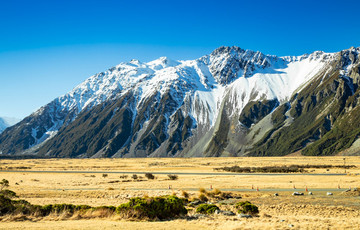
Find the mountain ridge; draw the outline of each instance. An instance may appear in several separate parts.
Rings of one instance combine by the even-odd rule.
[[[294,93],[303,91],[319,73],[326,75],[326,71],[330,71],[331,63],[339,57],[344,58],[342,66],[335,66],[345,77],[358,59],[359,48],[352,48],[336,53],[326,53],[319,51],[307,55],[278,57],[236,47],[220,47],[209,54],[194,60],[184,61],[174,61],[165,57],[146,63],[135,60],[118,65],[89,78],[68,93],[54,100],[26,118],[15,127],[0,135],[0,151],[4,154],[17,154],[23,151],[44,156],[98,157],[197,156],[235,156],[254,153],[252,141],[248,137],[252,127],[285,104],[290,103]],[[96,129],[100,133],[92,133]],[[15,141],[22,144],[14,145]],[[84,132],[79,131],[81,126]],[[26,134],[20,137],[21,132]],[[79,137],[72,140],[70,137]],[[62,147],[63,142],[66,148]]]

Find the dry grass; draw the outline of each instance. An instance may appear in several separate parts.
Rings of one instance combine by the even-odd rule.
[[[0,229],[112,229],[116,228],[125,229],[276,229],[289,229],[292,224],[294,229],[360,229],[360,212],[359,193],[351,192],[335,191],[333,197],[326,196],[326,192],[314,192],[313,196],[306,195],[299,197],[291,196],[292,191],[279,191],[279,197],[274,197],[272,192],[267,192],[263,189],[290,189],[295,186],[304,193],[306,186],[309,190],[317,188],[350,188],[360,187],[360,157],[346,157],[346,164],[358,167],[346,170],[347,176],[318,176],[294,175],[290,174],[286,176],[250,175],[188,175],[176,174],[183,172],[202,172],[213,173],[213,168],[237,165],[244,167],[278,166],[295,164],[326,165],[344,165],[344,157],[284,157],[282,158],[223,158],[147,159],[78,159],[0,160],[0,168],[10,170],[22,170],[26,172],[12,172],[0,171],[0,179],[4,178],[10,181],[10,189],[15,191],[21,198],[40,205],[58,203],[86,204],[92,206],[112,205],[116,206],[128,201],[129,197],[142,196],[154,196],[175,194],[183,197],[186,193],[190,198],[199,197],[199,188],[203,188],[202,193],[210,199],[215,201],[215,197],[231,189],[249,189],[258,187],[260,191],[232,192],[234,196],[241,196],[260,207],[260,217],[251,219],[219,215],[211,216],[193,220],[180,219],[158,222],[131,222],[122,220],[121,217],[99,210],[94,212],[54,215],[42,219],[20,215],[14,216],[6,216],[1,218]],[[153,173],[157,180],[131,180],[131,174],[125,174],[121,172],[138,172],[137,176],[142,176],[146,173]],[[344,173],[344,169],[332,168],[328,169],[311,169],[315,173]],[[81,171],[76,173],[32,173],[25,170],[46,171]],[[226,202],[219,205],[222,210],[234,211],[232,205]],[[180,177],[175,181],[168,180],[167,174],[175,174]],[[155,174],[156,172],[164,172],[165,174]],[[103,172],[109,176],[103,177]]]

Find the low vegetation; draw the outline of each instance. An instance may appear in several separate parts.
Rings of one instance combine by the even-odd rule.
[[[224,171],[242,173],[301,173],[306,172],[308,171],[304,169],[317,168],[317,169],[322,168],[343,168],[347,169],[357,167],[354,165],[292,165],[288,166],[277,166],[255,167],[246,167],[234,166],[228,167],[214,168],[214,170],[220,171],[220,170]]]
[[[168,174],[170,175],[167,175],[170,180],[177,180],[178,178],[178,176],[173,174]]]
[[[155,176],[154,175],[150,173],[146,173],[145,176],[147,179],[151,180],[155,179]]]
[[[212,214],[217,210],[219,210],[219,207],[213,204],[201,204],[196,208],[196,212],[198,213],[207,214]]]
[[[131,178],[134,180],[137,180],[138,178],[139,177],[135,174],[133,174]]]
[[[58,215],[65,213],[70,216],[75,214],[79,215],[91,212],[101,211],[109,216],[116,213],[126,218],[137,219],[147,219],[151,220],[158,219],[167,219],[176,217],[187,214],[187,210],[185,207],[185,203],[186,199],[181,199],[174,195],[169,196],[151,197],[141,197],[131,198],[129,202],[121,205],[117,207],[113,206],[108,206],[92,207],[88,205],[58,204],[51,204],[42,206],[40,205],[33,205],[25,200],[16,200],[17,196],[15,192],[5,189],[10,183],[4,179],[0,183],[0,216],[9,215],[18,215],[18,214],[35,216],[36,217],[43,217],[51,214]]]
[[[10,190],[0,190],[0,216],[9,215],[29,215],[37,217],[42,217],[47,216],[51,214],[59,215],[65,213],[72,215],[77,212],[78,213],[92,212],[100,210],[106,210],[112,213],[117,209],[113,206],[107,206],[93,207],[86,205],[61,204],[51,204],[42,206],[40,205],[33,205],[25,200],[16,200],[17,196],[16,193]]]
[[[257,206],[248,201],[243,201],[245,202],[238,202],[235,206],[235,207],[238,211],[238,213],[243,214],[257,215],[259,212],[259,210]]]
[[[176,196],[172,195],[170,196],[157,197],[141,198],[142,197],[131,198],[129,202],[121,205],[116,208],[116,212],[121,215],[128,218],[143,219],[167,219],[187,214],[187,210],[185,207],[185,202],[181,199]]]
[[[223,192],[216,188],[211,191],[207,191],[203,188],[200,188],[199,191],[199,195],[197,199],[198,200],[202,202],[206,202],[210,200],[212,201],[216,201],[223,200],[231,198],[236,198],[240,199],[242,197],[238,196],[235,196],[235,197],[229,192]]]

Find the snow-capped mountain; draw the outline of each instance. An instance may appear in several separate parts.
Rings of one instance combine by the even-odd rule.
[[[326,53],[318,51],[311,54],[294,57],[277,57],[235,47],[220,47],[211,53],[195,60],[175,61],[165,57],[146,63],[135,60],[120,64],[104,72],[94,75],[66,94],[57,98],[0,135],[0,153],[5,154],[29,153],[54,157],[121,157],[176,156],[213,156],[264,155],[264,145],[270,145],[272,135],[280,133],[296,124],[296,116],[291,112],[304,109],[303,101],[299,101],[299,95],[313,87],[311,94],[327,84],[326,80],[332,76],[337,83],[332,88],[337,89],[342,81],[346,82],[342,94],[347,93],[346,85],[349,85],[352,96],[356,93],[359,60],[358,56],[360,48],[353,48],[337,53]],[[305,138],[295,151],[303,148],[321,138],[313,135]],[[279,113],[277,120],[272,117]],[[279,155],[290,153],[282,151]],[[330,98],[332,93],[327,92]]]
[[[20,120],[16,118],[6,117],[0,117],[0,133],[4,131],[7,127],[14,125],[18,122],[20,121]]]

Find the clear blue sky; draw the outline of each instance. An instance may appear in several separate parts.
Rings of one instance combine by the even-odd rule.
[[[282,55],[299,55],[319,50],[334,52],[354,46],[360,46],[359,1],[344,0],[340,1],[293,0],[279,1],[230,1],[226,0],[212,1],[181,0],[177,1],[122,1],[100,0],[72,1],[62,0],[40,1],[0,0],[0,116],[6,116],[22,118],[59,96],[67,92],[93,74],[103,71],[121,62],[130,60],[134,58],[143,61],[149,61],[162,56],[167,56],[173,59],[194,59],[209,53],[216,48],[223,45],[235,45],[245,49],[259,50],[267,54]]]

